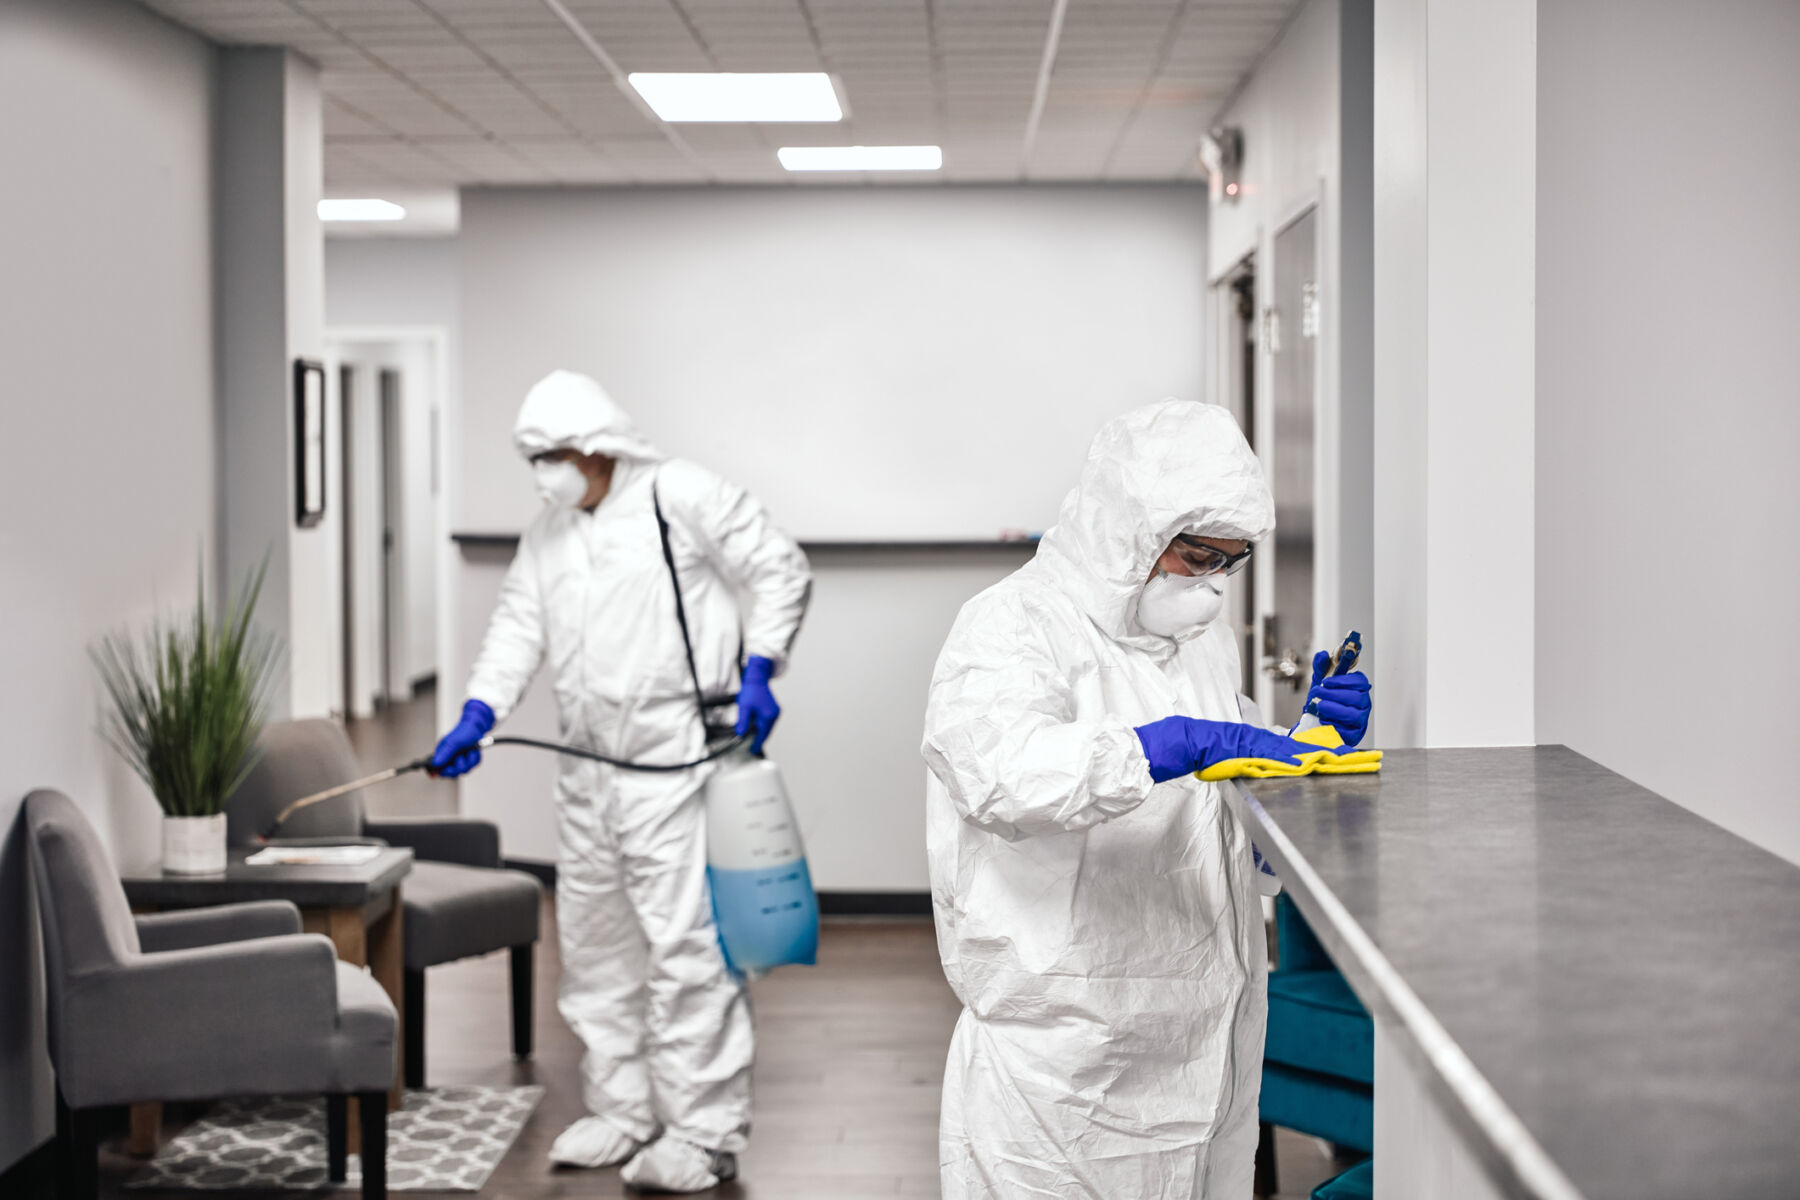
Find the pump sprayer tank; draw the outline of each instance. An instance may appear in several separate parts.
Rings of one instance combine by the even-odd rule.
[[[754,976],[778,966],[816,962],[820,915],[801,839],[779,768],[771,761],[739,751],[726,756],[704,786],[708,848],[708,873],[715,919],[724,955],[733,971]]]

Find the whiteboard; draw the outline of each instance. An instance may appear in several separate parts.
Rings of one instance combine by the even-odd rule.
[[[694,460],[750,488],[788,531],[805,540],[979,540],[1051,525],[1095,429],[1114,414],[1170,395],[1202,399],[1205,192],[1190,186],[475,190],[465,192],[459,249],[463,366],[457,528],[474,531],[519,529],[536,509],[529,475],[510,446],[510,427],[526,388],[554,367],[583,371],[599,379],[665,453]]]

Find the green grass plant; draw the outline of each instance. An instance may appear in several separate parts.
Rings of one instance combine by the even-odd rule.
[[[104,636],[90,651],[108,700],[100,732],[149,787],[163,812],[170,816],[209,816],[222,812],[229,797],[256,763],[256,745],[266,719],[267,697],[278,670],[277,639],[251,622],[267,567],[264,562],[219,613],[209,609],[203,569],[195,608],[187,621],[157,621],[141,635],[123,629]]]

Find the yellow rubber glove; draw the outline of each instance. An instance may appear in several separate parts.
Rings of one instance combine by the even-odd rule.
[[[1344,744],[1337,730],[1327,724],[1292,735],[1294,740],[1320,746],[1320,751],[1302,756],[1299,765],[1272,759],[1247,758],[1229,759],[1206,768],[1196,775],[1203,781],[1212,782],[1233,778],[1263,778],[1296,777],[1311,774],[1358,774],[1379,772],[1382,755],[1379,750],[1357,750],[1346,753],[1336,753]]]

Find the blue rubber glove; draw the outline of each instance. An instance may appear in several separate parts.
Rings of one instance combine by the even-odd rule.
[[[455,778],[468,772],[481,762],[481,754],[477,744],[493,729],[495,722],[494,713],[488,705],[480,700],[470,699],[465,703],[459,723],[440,740],[431,758],[430,774],[445,778]]]
[[[749,656],[743,669],[741,686],[737,699],[738,716],[735,731],[738,737],[751,736],[750,753],[759,755],[781,711],[769,687],[775,664],[768,658],[761,656]]]
[[[1322,677],[1331,657],[1327,651],[1320,651],[1314,657],[1312,683],[1307,700],[1306,710],[1315,714],[1321,722],[1336,728],[1347,746],[1356,747],[1366,734],[1371,710],[1370,682],[1365,674],[1357,671],[1330,677]]]
[[[1190,774],[1226,760],[1238,758],[1259,758],[1298,763],[1298,755],[1316,753],[1320,749],[1246,723],[1205,720],[1180,716],[1172,716],[1135,728],[1148,762],[1152,779],[1158,783]]]

